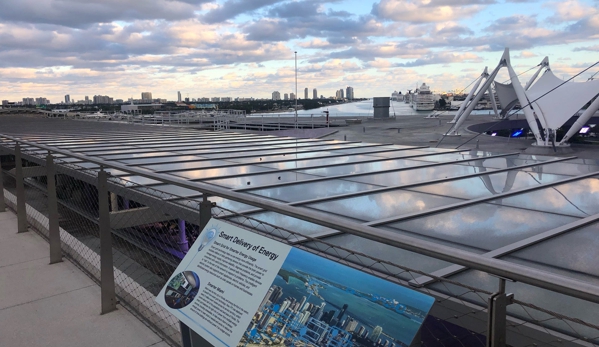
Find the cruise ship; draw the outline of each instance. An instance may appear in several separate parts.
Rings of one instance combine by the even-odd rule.
[[[423,83],[415,92],[412,96],[411,104],[413,109],[417,111],[429,111],[434,110],[434,98],[429,86]]]

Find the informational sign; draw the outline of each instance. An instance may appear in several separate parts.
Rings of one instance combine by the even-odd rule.
[[[435,300],[431,297],[330,260],[253,233],[222,221],[212,219],[160,293],[156,300],[189,327],[216,347],[238,347],[268,345],[331,347],[390,347],[409,346],[424,321]]]
[[[212,219],[188,252],[156,299],[158,303],[167,308],[178,318],[193,330],[215,346],[236,346],[251,321],[253,316],[290,251],[290,246],[256,234],[219,220]]]

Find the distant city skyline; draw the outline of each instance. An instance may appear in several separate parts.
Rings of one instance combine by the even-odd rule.
[[[16,100],[44,97],[55,103],[69,95],[71,100],[82,100],[84,96],[103,95],[124,100],[149,92],[156,98],[175,100],[179,90],[183,100],[188,96],[270,98],[272,90],[295,91],[294,51],[297,52],[298,92],[302,98],[301,88],[317,88],[324,97],[334,96],[341,86],[352,85],[361,97],[388,96],[395,90],[404,92],[426,81],[435,92],[461,90],[476,78],[486,66],[495,67],[504,47],[511,47],[512,63],[523,82],[544,56],[549,56],[552,70],[560,79],[571,76],[597,61],[599,49],[599,13],[596,0],[526,0],[451,0],[443,1],[413,0],[335,1],[295,0],[242,1],[230,0],[158,0],[147,2],[124,0],[117,6],[110,0],[74,3],[57,0],[11,0],[3,4],[0,14],[0,77],[0,100]],[[598,71],[596,66],[577,79],[582,82]]]

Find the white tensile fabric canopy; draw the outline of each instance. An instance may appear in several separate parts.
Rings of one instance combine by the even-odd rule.
[[[531,102],[536,114],[544,128],[555,129],[560,127],[577,112],[599,92],[599,80],[584,82],[565,82],[556,77],[551,71],[546,71],[526,93],[529,102]]]
[[[504,109],[508,108],[514,101],[518,100],[514,89],[512,83],[506,84],[500,83],[495,81],[495,91],[498,97],[501,108]]]

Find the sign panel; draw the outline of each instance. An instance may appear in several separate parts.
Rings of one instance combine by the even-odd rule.
[[[156,299],[158,303],[167,308],[179,319],[214,346],[236,346],[287,256],[291,247],[224,222],[212,219],[188,252]]]
[[[272,345],[329,347],[390,347],[409,346],[434,303],[434,298],[305,251],[272,240],[221,221],[211,220],[156,300],[197,333],[217,347]]]

